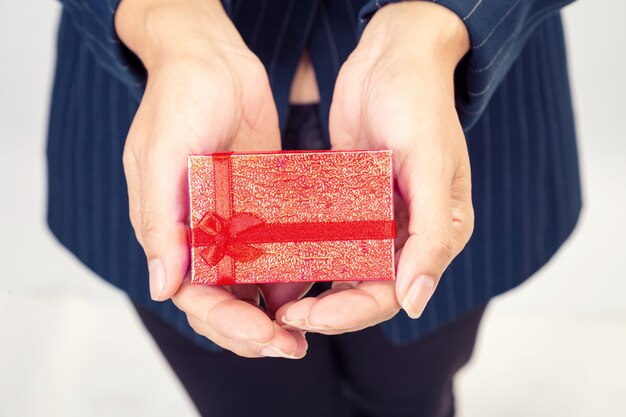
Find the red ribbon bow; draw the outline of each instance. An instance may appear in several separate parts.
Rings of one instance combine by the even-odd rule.
[[[246,233],[255,227],[265,224],[262,220],[255,216],[249,213],[236,213],[229,219],[225,219],[214,213],[206,213],[197,226],[192,235],[192,246],[200,247],[204,247],[200,252],[201,257],[211,266],[215,266],[223,259],[227,256],[238,262],[249,262],[255,260],[264,254],[263,250],[241,241],[246,238]]]

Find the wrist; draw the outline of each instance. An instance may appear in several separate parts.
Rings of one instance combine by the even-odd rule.
[[[116,32],[124,44],[137,55],[149,72],[167,62],[187,58],[203,58],[210,55],[220,48],[233,49],[245,46],[237,31],[223,9],[220,0],[123,0],[116,11],[115,20]]]
[[[369,43],[373,50],[377,50],[382,53],[391,50],[395,50],[408,58],[424,62],[430,62],[447,69],[452,73],[460,60],[470,49],[469,33],[462,19],[453,12],[443,6],[427,1],[420,1],[412,0],[388,4],[376,12],[368,24],[360,41]]]

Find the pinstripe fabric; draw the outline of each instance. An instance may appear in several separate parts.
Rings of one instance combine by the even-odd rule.
[[[437,1],[464,18],[472,38],[473,48],[457,71],[457,106],[467,137],[473,172],[473,195],[476,214],[475,233],[466,248],[447,269],[440,286],[421,319],[412,321],[403,312],[379,326],[394,345],[409,343],[486,303],[489,299],[521,283],[548,261],[575,226],[581,206],[578,164],[561,20],[555,11],[564,1],[478,0]],[[128,217],[128,203],[121,159],[124,141],[145,84],[145,74],[138,61],[120,43],[113,29],[113,15],[118,1],[63,0],[64,8],[59,28],[57,62],[48,135],[48,223],[54,235],[90,269],[172,324],[181,332],[212,351],[220,348],[191,331],[183,314],[170,302],[154,303],[149,298],[147,270],[143,251],[136,241]],[[340,0],[249,0],[223,2],[245,40],[266,66],[283,130],[287,116],[289,88],[302,50],[308,48],[320,87],[322,120],[326,123],[336,75],[372,14],[388,1]],[[328,131],[324,125],[325,147],[329,147]]]

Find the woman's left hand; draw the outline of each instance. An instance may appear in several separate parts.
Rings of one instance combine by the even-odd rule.
[[[391,149],[399,194],[406,203],[408,223],[396,212],[399,240],[403,235],[407,242],[397,241],[396,257],[397,277],[395,281],[335,282],[332,288],[321,295],[287,303],[276,311],[277,322],[288,327],[327,334],[336,334],[363,329],[391,318],[402,308],[413,318],[419,317],[433,293],[444,270],[466,244],[473,230],[473,215],[469,159],[464,135],[455,109],[453,76],[456,65],[469,48],[469,36],[462,20],[448,9],[432,3],[417,1],[387,5],[377,12],[368,25],[357,47],[342,67],[337,79],[329,120],[331,141],[333,149]]]

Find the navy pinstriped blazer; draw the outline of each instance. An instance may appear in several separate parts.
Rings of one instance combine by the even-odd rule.
[[[456,75],[456,101],[458,113],[466,133],[473,170],[473,198],[476,216],[474,235],[467,246],[446,271],[439,287],[421,319],[411,320],[403,312],[379,326],[394,345],[407,344],[487,302],[491,298],[519,284],[547,262],[574,228],[581,208],[578,163],[562,26],[558,9],[570,1],[564,0],[437,0],[463,18],[471,36],[472,50],[459,65]],[[119,0],[64,0],[58,36],[58,51],[47,148],[49,181],[48,223],[55,236],[89,268],[176,327],[181,332],[212,351],[221,349],[189,328],[184,315],[170,302],[157,303],[150,301],[145,256],[134,236],[128,216],[128,203],[122,163],[124,140],[145,86],[145,73],[137,59],[121,44],[114,31],[113,18]],[[326,123],[335,79],[340,67],[354,47],[369,18],[390,0],[223,0],[226,9],[249,46],[266,66],[283,130],[287,116],[289,88],[302,50],[308,48],[321,92],[320,112]],[[327,125],[324,144],[329,147]]]

